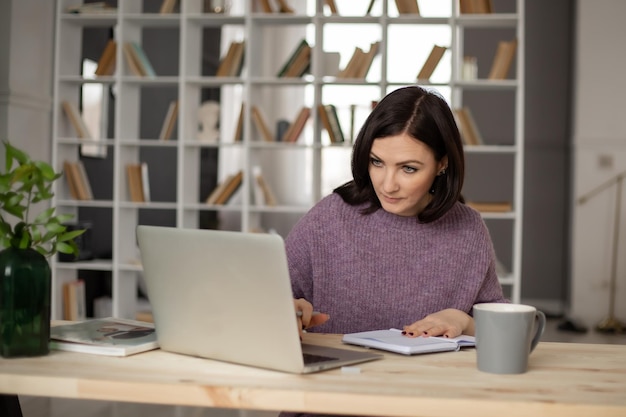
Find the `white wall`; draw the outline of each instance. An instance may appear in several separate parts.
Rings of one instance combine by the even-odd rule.
[[[2,0],[0,6],[0,80],[0,140],[8,140],[15,145],[29,152],[34,159],[50,160],[51,97],[54,20],[53,21],[55,1],[25,0],[14,1]]]
[[[614,229],[615,187],[609,188],[584,204],[576,204],[578,198],[626,169],[626,81],[624,70],[626,66],[626,26],[623,19],[626,14],[626,2],[622,0],[577,0],[577,21],[574,86],[573,121],[573,171],[572,260],[571,315],[590,325],[595,325],[608,315],[608,311],[612,255],[612,241]],[[626,234],[626,199],[622,204],[619,249],[617,260],[617,279],[616,316],[626,321]]]

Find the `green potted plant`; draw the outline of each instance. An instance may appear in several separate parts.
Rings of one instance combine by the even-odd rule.
[[[49,351],[51,290],[51,270],[47,259],[58,252],[77,255],[79,249],[73,240],[85,230],[67,231],[64,223],[73,218],[71,214],[55,215],[55,207],[45,208],[38,214],[33,214],[34,205],[53,198],[52,185],[62,174],[56,173],[50,165],[41,161],[34,161],[23,151],[4,141],[5,153],[5,169],[0,176],[0,355],[5,357],[46,355]]]

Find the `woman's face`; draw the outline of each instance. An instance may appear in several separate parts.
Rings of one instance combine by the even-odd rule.
[[[374,189],[383,209],[391,213],[402,216],[415,216],[421,212],[431,200],[430,189],[436,176],[447,166],[447,156],[440,161],[436,161],[434,153],[426,144],[403,133],[399,135],[375,139],[373,142],[370,154],[369,173]]]

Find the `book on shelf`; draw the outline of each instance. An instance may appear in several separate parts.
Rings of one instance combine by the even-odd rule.
[[[79,14],[106,14],[115,13],[117,10],[117,8],[108,4],[105,0],[101,2],[94,2],[75,5],[69,6],[64,10],[68,13]]]
[[[324,127],[327,130],[331,143],[340,143],[345,141],[344,135],[340,125],[335,105],[329,105],[319,104],[318,107],[318,113]]]
[[[471,207],[480,212],[488,212],[503,213],[512,211],[513,207],[511,202],[507,201],[494,202],[474,201],[467,201],[466,205]]]
[[[240,187],[242,183],[243,179],[243,171],[241,170],[236,173],[228,176],[213,190],[205,202],[208,204],[221,205],[226,204]]]
[[[356,47],[350,59],[343,70],[342,70],[337,74],[337,78],[365,78],[375,57],[378,53],[380,45],[380,42],[372,42],[369,49],[366,53],[361,47]]]
[[[349,134],[349,141],[352,142],[354,141],[355,137],[356,115],[356,108],[357,108],[356,104],[351,104],[349,110],[350,108],[350,113]]]
[[[240,109],[239,115],[238,117],[234,135],[233,142],[242,142],[243,140],[243,132],[244,118],[245,106],[243,102],[242,103]]]
[[[142,164],[126,164],[126,174],[127,180],[128,190],[130,201],[135,202],[146,202],[143,187],[144,182],[143,181]]]
[[[493,13],[492,0],[459,0],[459,9],[461,14],[488,14]]]
[[[234,41],[231,42],[227,51],[223,58],[221,60],[215,75],[217,77],[224,77],[239,76],[242,70],[245,47],[245,41]]]
[[[375,42],[371,43],[370,48],[365,54],[361,61],[359,66],[357,70],[356,77],[354,78],[366,78],[367,75],[375,58],[379,51],[380,47],[380,40]]]
[[[68,282],[63,283],[63,319],[73,321],[82,321],[86,319],[86,302],[85,285],[84,281],[80,279],[76,279]]]
[[[282,135],[281,141],[285,142],[289,142],[293,143],[297,141],[303,130],[311,114],[311,108],[303,106],[298,113],[296,119],[291,123],[289,127],[283,136]]]
[[[139,44],[135,42],[130,42],[132,47],[136,58],[142,71],[146,76],[151,77],[155,77],[156,73],[154,69],[143,48]]]
[[[178,117],[179,109],[179,104],[178,100],[172,100],[169,104],[160,132],[159,137],[160,140],[166,141],[170,139],[175,128]]]
[[[262,12],[267,13],[273,13],[274,11],[269,0],[257,0],[256,3]]]
[[[177,4],[178,0],[163,0],[160,7],[159,13],[162,14],[168,14],[173,13]]]
[[[133,47],[130,42],[124,43],[122,48],[127,66],[132,74],[136,76],[142,77],[146,75],[142,69],[141,65],[138,61],[138,56],[137,58]]]
[[[318,116],[321,122],[323,127],[327,132],[329,136],[331,143],[335,143],[335,139],[333,136],[332,126],[331,126],[329,118],[325,108],[325,104],[319,104],[317,107],[318,112]]]
[[[364,61],[365,57],[365,53],[363,49],[357,46],[354,50],[352,55],[345,67],[337,74],[337,78],[343,78],[341,79],[350,78],[356,78],[356,74],[358,73],[360,65]]]
[[[235,48],[233,59],[229,69],[229,76],[240,76],[242,71],[244,61],[245,51],[245,41],[241,41],[236,44],[236,50]]]
[[[342,338],[342,342],[350,344],[383,350],[406,355],[410,355],[451,351],[457,351],[464,347],[475,347],[475,340],[474,336],[464,335],[452,338],[429,336],[407,337],[398,329],[389,329],[387,330],[377,330],[345,334]]]
[[[124,54],[127,64],[134,75],[143,77],[144,76],[153,77],[157,76],[153,68],[142,47],[137,42],[125,42],[123,48]]]
[[[288,78],[296,78],[302,76],[309,71],[310,68],[312,49],[310,46],[306,45],[299,53],[293,63],[288,67],[286,71],[283,75],[283,77]]]
[[[274,10],[270,1],[271,0],[256,0],[257,9],[264,13],[274,13],[274,12],[290,14],[295,12],[293,8],[288,4],[286,0],[276,0],[277,6],[277,10]]]
[[[344,134],[340,123],[336,106],[331,104],[332,105],[326,105],[325,108],[328,113],[330,123],[336,142],[334,143],[341,143],[345,141]]]
[[[105,318],[91,319],[75,323],[52,326],[50,332],[50,349],[111,356],[127,356],[159,348],[153,323],[112,317]]]
[[[366,16],[371,14],[374,5],[376,0],[370,0],[368,7],[366,11]]]
[[[262,137],[264,141],[271,142],[275,141],[266,122],[262,112],[257,106],[251,106],[251,114],[252,120],[258,132]]]
[[[419,6],[417,0],[394,0],[399,14],[411,14],[420,15],[420,11]]]
[[[329,9],[331,14],[333,15],[337,15],[339,14],[337,6],[335,0],[325,0],[324,3]]]
[[[116,57],[117,43],[114,39],[109,39],[98,61],[96,69],[94,73],[97,76],[110,76],[114,74],[115,68]]]
[[[78,187],[73,169],[69,161],[65,161],[64,164],[64,169],[63,169],[66,182],[68,186],[70,193],[71,197],[76,200],[81,200],[80,195]]]
[[[290,14],[294,13],[295,11],[287,2],[287,0],[276,0],[278,4],[279,8],[279,13],[283,13]]]
[[[428,81],[439,63],[445,52],[447,48],[443,46],[434,45],[430,53],[417,76],[417,79],[421,81],[421,80]]]
[[[469,107],[455,108],[453,112],[455,116],[460,131],[461,137],[465,145],[475,146],[476,145],[483,145],[484,141]]]
[[[268,183],[263,175],[259,166],[253,167],[252,174],[254,178],[254,201],[256,205],[261,206],[276,206],[276,200],[275,195]]]
[[[512,63],[516,53],[517,45],[517,40],[514,39],[510,41],[499,41],[492,65],[488,77],[491,80],[501,80],[506,79]]]
[[[281,119],[276,122],[276,129],[275,140],[277,141],[281,141],[286,132],[288,131],[292,124],[289,120]]]
[[[277,77],[300,77],[309,70],[311,55],[311,47],[305,39],[302,39],[298,44],[296,48],[278,72]]]
[[[148,165],[145,161],[140,164],[141,176],[141,182],[143,197],[143,202],[151,202],[150,191],[150,185],[149,178]]]
[[[263,197],[264,204],[267,206],[276,206],[277,204],[275,195],[273,191],[266,180],[264,176],[260,175],[255,178],[255,179],[262,193]]]
[[[70,122],[75,131],[78,138],[83,139],[91,139],[92,137],[86,124],[81,114],[76,106],[72,103],[65,100],[61,102],[64,113]]]
[[[80,194],[84,196],[83,200],[93,200],[93,194],[89,179],[88,178],[85,167],[82,161],[78,160],[79,161],[74,162],[74,167],[78,174],[79,182],[79,186],[82,190]]]
[[[88,178],[82,161],[79,160],[74,162],[64,161],[64,173],[70,192],[71,197],[77,200],[93,200],[93,195],[89,180]]]

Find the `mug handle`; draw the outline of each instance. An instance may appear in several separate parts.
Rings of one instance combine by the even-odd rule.
[[[544,331],[546,322],[546,318],[545,314],[541,311],[537,310],[535,315],[536,321],[536,331],[534,336],[531,342],[530,351],[531,353],[535,349]]]

